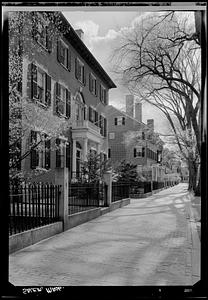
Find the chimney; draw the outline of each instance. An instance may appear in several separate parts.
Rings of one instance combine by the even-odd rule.
[[[139,102],[135,104],[135,119],[139,121],[140,122],[142,122],[142,104],[143,103]]]
[[[154,119],[148,119],[147,122],[147,126],[152,130],[150,131],[154,132]]]
[[[75,30],[75,31],[81,40],[83,40],[84,31],[82,29],[79,29]]]
[[[126,95],[126,114],[127,114],[132,117],[134,118],[134,107],[135,109],[134,104],[134,96],[132,95]]]

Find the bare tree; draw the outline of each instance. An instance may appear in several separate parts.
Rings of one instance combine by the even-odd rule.
[[[141,100],[146,101],[160,109],[168,120],[175,136],[180,152],[182,149],[178,135],[178,125],[180,125],[180,130],[185,131],[188,129],[192,129],[195,135],[197,152],[200,158],[201,150],[200,117],[201,95],[201,48],[199,44],[198,36],[195,31],[194,22],[190,22],[190,15],[183,17],[173,12],[154,14],[141,21],[132,32],[125,33],[122,38],[119,47],[114,51],[115,72],[122,76],[122,81],[128,88],[130,92],[138,96]],[[191,176],[196,178],[196,174],[191,171]],[[177,126],[174,124],[177,119]],[[195,167],[189,166],[193,169]]]

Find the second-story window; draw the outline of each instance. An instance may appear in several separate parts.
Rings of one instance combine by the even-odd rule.
[[[125,117],[119,116],[120,117],[116,117],[114,120],[114,125],[117,125],[115,126],[120,125],[125,125]]]
[[[134,148],[134,157],[144,157],[145,155],[145,148],[140,146],[138,146]]]
[[[98,112],[90,106],[89,109],[89,121],[93,123],[97,126],[99,126],[98,121]]]
[[[56,83],[55,90],[56,94],[55,101],[56,113],[59,115],[69,118],[71,114],[71,95],[70,91],[60,84],[58,83]]]
[[[66,68],[70,71],[71,67],[71,54],[68,47],[62,40],[58,40],[57,47],[57,59],[59,63],[60,63]]]
[[[44,105],[45,106],[50,106],[51,102],[51,77],[45,72],[40,68],[36,66],[36,65],[32,63],[30,66],[31,70],[31,86],[30,84],[31,90],[31,99],[36,101]]]
[[[86,82],[85,73],[84,63],[80,61],[77,57],[75,60],[75,77],[83,84],[87,83]]]
[[[101,84],[100,85],[100,99],[103,104],[107,104],[107,92],[105,87]]]
[[[89,88],[90,92],[94,94],[95,95],[97,95],[97,81],[95,76],[91,73],[89,73]]]

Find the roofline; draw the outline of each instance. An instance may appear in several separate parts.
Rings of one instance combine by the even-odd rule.
[[[91,63],[92,66],[93,64],[93,67],[99,74],[103,79],[110,89],[111,88],[115,88],[117,87],[115,84],[106,72],[87,47],[84,43],[80,38],[76,32],[68,21],[62,13],[60,11],[60,15],[61,19],[65,25],[70,27],[70,31],[67,33],[65,35],[66,38],[69,37],[69,42],[71,42],[72,38],[74,41],[76,46],[78,46],[79,47],[75,49],[80,53],[78,54],[88,56],[88,58]]]

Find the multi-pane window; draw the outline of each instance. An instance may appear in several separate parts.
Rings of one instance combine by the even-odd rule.
[[[144,157],[145,155],[145,147],[138,146],[134,148],[134,157]]]
[[[125,125],[125,117],[119,116],[120,117],[116,117],[114,120],[114,125],[117,125],[115,126],[120,125]]]
[[[89,121],[93,123],[97,126],[99,126],[98,121],[98,113],[95,109],[90,106],[89,109]]]
[[[91,73],[89,73],[89,88],[90,92],[91,92],[95,95],[97,95],[97,84],[96,77]]]
[[[105,87],[101,84],[100,85],[100,99],[102,103],[107,104],[107,92]]]
[[[57,59],[59,63],[60,63],[69,70],[71,69],[71,54],[67,45],[61,40],[59,40],[57,44]]]
[[[51,52],[52,48],[52,39],[49,32],[49,26],[47,25],[45,20],[40,15],[36,13],[37,14],[33,14],[32,25],[32,35],[35,40],[43,47],[50,52]]]
[[[81,83],[85,84],[85,72],[84,63],[79,60],[77,57],[75,60],[75,76]]]
[[[30,98],[33,100],[35,100],[45,105],[45,106],[49,106],[51,103],[51,77],[45,72],[40,68],[36,66],[36,65],[32,63],[30,66],[30,70],[31,74],[30,79],[31,77],[30,86]]]
[[[50,140],[46,134],[42,134],[38,132],[34,131],[31,131],[31,157],[30,155],[31,161],[31,168],[34,169],[38,167],[41,168],[49,169],[50,167]]]
[[[56,93],[55,101],[56,113],[62,116],[69,118],[71,114],[71,95],[70,91],[60,84],[58,83],[56,83],[55,91]]]

